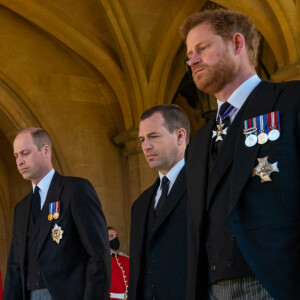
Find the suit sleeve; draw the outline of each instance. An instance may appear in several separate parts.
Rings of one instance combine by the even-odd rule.
[[[73,200],[72,201],[72,214],[82,243],[88,255],[88,259],[85,285],[84,300],[92,300],[99,299],[104,300],[109,299],[111,269],[110,268],[111,261],[110,257],[107,226],[100,202],[96,193],[92,185],[86,180],[82,180],[76,186]]]
[[[7,265],[6,275],[4,287],[3,300],[23,300],[22,289],[22,283],[21,270],[20,263],[18,257],[18,244],[16,232],[16,211],[14,215],[13,230],[13,234],[12,239]]]

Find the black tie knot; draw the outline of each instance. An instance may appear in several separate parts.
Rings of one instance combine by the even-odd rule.
[[[35,196],[37,193],[39,193],[40,188],[37,186],[35,186],[34,191]]]

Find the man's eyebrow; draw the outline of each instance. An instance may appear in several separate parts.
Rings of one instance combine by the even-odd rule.
[[[195,47],[198,47],[207,42],[209,41],[206,40],[204,41],[202,41],[195,45]],[[187,51],[186,56],[187,56],[192,53],[192,50],[188,50],[190,51]]]
[[[154,131],[152,132],[150,132],[148,133],[144,135],[147,136],[155,134],[160,134],[158,132]],[[142,138],[145,136],[140,136],[137,138]]]

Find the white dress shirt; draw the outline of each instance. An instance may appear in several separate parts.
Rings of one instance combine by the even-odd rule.
[[[55,171],[53,168],[51,171],[49,171],[37,185],[39,188],[40,189],[39,192],[41,200],[41,209],[42,209],[44,204],[46,200],[46,198],[50,184],[54,175]],[[32,182],[33,191],[34,191],[36,184],[35,186]]]
[[[239,110],[240,110],[247,98],[253,90],[261,81],[261,80],[256,73],[248,79],[237,88],[231,95],[228,99],[227,102],[234,106],[236,109],[232,114],[230,117],[230,122],[232,123]],[[218,109],[217,113],[219,113],[220,106],[224,103],[224,102],[217,99]]]
[[[161,195],[162,191],[162,179],[165,175],[168,179],[169,181],[169,186],[168,193],[169,193],[178,175],[185,164],[185,160],[184,158],[178,162],[166,175],[162,174],[163,173],[159,172],[160,182],[155,198],[154,208],[156,208],[156,206]]]

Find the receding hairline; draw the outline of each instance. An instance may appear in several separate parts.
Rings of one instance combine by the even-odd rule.
[[[41,150],[41,145],[38,143],[42,140],[43,140],[44,144],[45,145],[49,146],[52,152],[52,141],[50,136],[47,131],[42,128],[36,127],[28,127],[17,132],[16,136],[14,140],[14,141],[21,135],[29,133],[35,145],[36,145],[39,150]],[[42,139],[40,137],[35,137],[35,134],[39,132],[42,133],[43,137]]]

